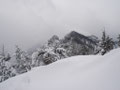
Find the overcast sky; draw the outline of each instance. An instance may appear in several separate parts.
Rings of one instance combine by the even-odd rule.
[[[106,30],[111,36],[116,37],[117,34],[120,33],[120,0],[0,0],[0,47],[4,44],[7,50],[12,50],[14,47],[14,45],[20,45],[23,49],[27,49],[35,45],[35,44],[43,42],[50,38],[51,36],[55,34],[61,37],[62,37],[66,34],[72,30],[76,30],[80,33],[87,35],[96,34],[94,35],[100,36],[104,26]]]

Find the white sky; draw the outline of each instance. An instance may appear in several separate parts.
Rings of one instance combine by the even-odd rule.
[[[100,36],[104,27],[106,27],[106,30],[111,36],[116,37],[117,34],[120,33],[120,0],[0,0],[0,48],[2,44],[5,44],[6,48],[6,49],[10,50],[17,44],[21,46],[22,48],[27,49],[38,43],[45,41],[50,38],[53,34],[55,34],[61,37],[72,30],[75,30],[86,35],[89,35],[94,34],[98,36]]]

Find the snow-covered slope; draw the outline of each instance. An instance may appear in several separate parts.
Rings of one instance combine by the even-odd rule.
[[[110,53],[102,57],[103,56],[77,56],[73,57],[58,61],[50,65],[41,67],[35,68],[31,71],[27,73],[10,79],[0,84],[0,90],[120,90],[120,49],[117,49],[110,52]]]

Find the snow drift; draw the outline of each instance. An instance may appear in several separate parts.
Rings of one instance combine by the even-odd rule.
[[[120,90],[120,49],[115,49],[117,50],[114,50],[104,56],[77,56],[61,60],[54,63],[50,65],[41,67],[35,68],[31,71],[25,74],[17,76],[6,81],[0,84],[0,90]]]

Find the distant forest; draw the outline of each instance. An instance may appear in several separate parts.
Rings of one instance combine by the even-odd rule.
[[[50,64],[58,60],[73,56],[80,55],[104,55],[109,52],[113,49],[118,48],[120,47],[120,33],[117,37],[117,41],[115,41],[108,35],[107,35],[105,31],[103,31],[102,38],[100,39],[94,35],[88,36],[83,35],[75,31],[73,31],[68,34],[62,39],[61,39],[56,35],[50,38],[46,44],[39,47],[40,48],[30,54],[27,52],[23,50],[17,46],[15,47],[15,51],[13,55],[8,54],[10,53],[5,53],[4,46],[3,47],[0,54],[0,82],[2,82],[10,78],[23,73],[30,71],[32,67],[33,68],[36,67]]]

